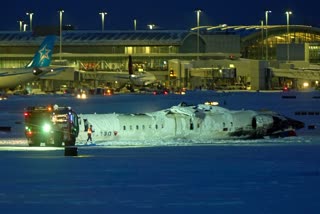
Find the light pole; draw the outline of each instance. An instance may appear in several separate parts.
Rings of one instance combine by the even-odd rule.
[[[133,21],[134,27],[134,31],[136,31],[137,27],[137,21],[135,17]]]
[[[17,21],[19,24],[19,31],[22,32],[23,26],[23,22],[24,21],[21,20]]]
[[[199,9],[198,8],[195,12],[197,13],[197,60],[199,60],[199,55],[200,49],[199,45],[200,39],[200,28],[199,30],[200,26],[200,13],[203,12]]]
[[[273,11],[265,11],[265,20],[266,34],[266,60],[268,60],[268,14],[272,12]]]
[[[23,30],[25,33],[28,25],[27,24],[23,24]]]
[[[289,32],[290,34],[289,29],[289,16],[293,13],[290,11],[286,11],[285,14],[286,14],[287,24],[287,61],[288,63],[290,59],[289,54],[290,54],[289,51],[290,53],[289,49],[290,41],[290,37]]]
[[[62,47],[62,16],[64,12],[64,10],[59,10],[58,13],[59,11],[60,21],[60,43],[59,47],[60,51],[59,50],[60,54],[59,52],[59,58],[61,61]]]
[[[149,24],[147,25],[151,31],[152,30],[156,27],[155,26],[154,24]]]
[[[27,12],[26,15],[29,16],[30,24],[29,22],[30,27],[30,31],[32,31],[33,27],[32,29],[32,22],[34,13],[32,12]]]
[[[104,25],[105,19],[105,15],[107,15],[107,12],[100,12],[99,14],[101,15],[102,27],[102,31],[104,31]]]
[[[263,44],[264,40],[264,35],[263,37],[264,32],[263,34],[264,23],[263,22],[265,21],[261,20],[260,19],[261,29],[261,61],[263,59],[264,53],[263,55],[264,48]]]

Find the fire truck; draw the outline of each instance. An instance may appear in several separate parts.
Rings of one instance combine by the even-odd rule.
[[[79,132],[79,128],[78,117],[76,113],[69,107],[60,107],[57,105],[50,105],[48,106],[30,106],[26,108],[24,112],[25,128],[25,135],[28,141],[29,146],[39,146],[43,143],[47,146],[74,146]]]

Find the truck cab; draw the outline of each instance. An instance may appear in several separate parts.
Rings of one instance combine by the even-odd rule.
[[[69,107],[60,107],[56,105],[49,105],[47,106],[30,106],[26,108],[24,112],[25,128],[25,135],[28,141],[29,146],[40,146],[42,142],[47,146],[74,146],[79,132],[78,115]]]

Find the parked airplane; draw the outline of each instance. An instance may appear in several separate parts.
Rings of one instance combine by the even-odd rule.
[[[0,89],[9,89],[14,88],[19,85],[35,80],[49,72],[53,70],[50,67],[51,60],[52,58],[52,54],[56,38],[57,37],[53,35],[48,35],[44,40],[35,54],[33,58],[25,67],[21,68],[0,68]]]
[[[132,57],[133,56],[129,55],[128,65],[129,77],[130,80],[133,85],[138,86],[147,86],[151,84],[156,82],[157,79],[156,79],[155,75],[149,72],[144,71],[136,73],[133,72],[133,66]]]
[[[129,55],[128,64],[128,72],[129,76],[128,77],[122,76],[117,76],[117,78],[123,79],[127,79],[128,81],[126,84],[126,87],[131,90],[133,91],[134,89],[134,87],[143,88],[148,87],[157,82],[155,75],[149,72],[143,71],[134,72],[133,66],[132,57],[133,56]],[[120,88],[124,87],[125,85],[123,85]]]

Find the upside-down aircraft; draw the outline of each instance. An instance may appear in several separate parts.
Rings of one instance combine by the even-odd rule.
[[[275,112],[247,110],[230,110],[222,107],[209,104],[187,105],[185,102],[178,105],[158,111],[145,113],[131,114],[116,113],[100,114],[81,114],[81,121],[78,123],[81,124],[78,139],[80,141],[85,141],[87,137],[84,120],[95,127],[94,140],[105,142],[112,141],[137,141],[182,139],[197,140],[230,139],[252,139],[268,137],[281,137],[296,136],[295,130],[304,127],[304,123],[279,114]]]
[[[52,58],[52,54],[56,38],[57,37],[53,35],[48,35],[43,41],[38,50],[35,54],[33,58],[25,67],[19,68],[0,68],[0,89],[9,89],[14,88],[17,86],[37,79],[49,72],[53,70],[50,67],[51,60]]]

